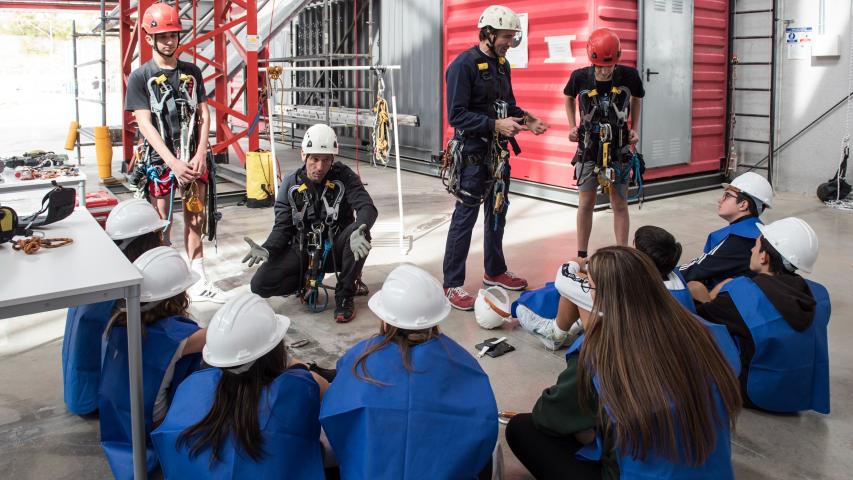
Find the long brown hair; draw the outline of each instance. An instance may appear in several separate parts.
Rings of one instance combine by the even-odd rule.
[[[141,312],[141,321],[144,333],[144,328],[155,323],[164,318],[172,316],[186,316],[189,304],[189,298],[185,291],[162,301],[149,310]],[[124,306],[124,299],[116,303],[114,313],[106,328],[105,335],[109,335],[110,330],[115,326],[127,326],[127,320],[126,308]],[[143,302],[143,306],[148,305]]]
[[[584,343],[580,351],[580,398],[591,398],[593,376],[597,383],[599,418],[602,424],[610,423],[611,431],[615,433],[615,444],[622,454],[643,460],[651,453],[675,462],[696,465],[703,464],[715,448],[717,428],[728,421],[732,429],[741,406],[738,381],[709,331],[674,299],[659,279],[660,275],[649,257],[636,249],[624,247],[608,247],[599,250],[590,258],[588,268],[596,292]],[[728,419],[720,418],[716,397],[718,393]]]
[[[238,374],[222,368],[222,375],[217,386],[214,400],[210,410],[200,422],[188,428],[181,433],[176,443],[176,449],[188,445],[190,458],[196,458],[206,447],[211,447],[211,462],[217,462],[222,460],[222,449],[229,437],[233,439],[235,447],[246,453],[252,460],[259,461],[268,453],[264,448],[264,438],[260,428],[258,411],[261,396],[265,388],[269,385],[286,370],[287,360],[286,350],[283,342],[258,359],[247,371]]]
[[[396,327],[389,324],[383,323],[377,336],[382,338],[382,340],[371,345],[360,354],[353,366],[353,372],[356,377],[360,379],[376,385],[384,385],[383,383],[373,378],[369,373],[367,369],[366,361],[369,356],[379,350],[392,343],[397,344],[400,350],[403,366],[407,371],[412,372],[410,347],[427,342],[429,340],[438,336],[440,332],[437,326],[422,330],[409,330]]]

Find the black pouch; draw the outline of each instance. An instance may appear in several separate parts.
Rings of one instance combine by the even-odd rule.
[[[486,355],[495,358],[515,350],[513,346],[504,341],[495,345],[492,343],[498,340],[497,336],[486,340],[479,344],[475,345],[475,349],[479,352],[485,347],[490,347],[486,352]]]
[[[41,209],[37,212],[25,220],[27,223],[26,229],[52,224],[64,219],[72,213],[75,207],[76,199],[76,190],[63,187],[52,181],[54,188],[43,197]],[[47,212],[43,218],[39,216]]]

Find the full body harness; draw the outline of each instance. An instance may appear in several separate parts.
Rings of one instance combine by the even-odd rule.
[[[198,144],[198,100],[196,96],[196,80],[194,76],[179,72],[179,88],[177,94],[165,74],[150,78],[147,83],[151,112],[160,136],[179,161],[188,163]],[[137,189],[136,196],[145,199],[148,195],[147,183],[151,181],[159,184],[170,182],[169,202],[170,206],[167,220],[171,223],[174,203],[175,177],[173,171],[165,181],[160,178],[167,167],[147,141],[140,146],[137,161],[130,179],[130,184]],[[215,198],[215,163],[208,158],[209,176],[207,197],[204,201],[197,195],[198,187],[195,181],[181,187],[181,193],[185,208],[192,213],[202,213],[207,208],[203,230],[210,240],[215,240],[216,224],[222,215],[216,211]]]
[[[514,138],[491,132],[488,137],[488,150],[483,160],[489,169],[489,180],[481,195],[476,195],[461,188],[460,183],[463,169],[466,165],[463,153],[464,138],[471,135],[462,130],[457,130],[448,143],[442,155],[442,162],[439,172],[443,184],[448,192],[455,196],[459,202],[468,207],[477,207],[485,201],[487,195],[492,195],[494,200],[493,205],[495,217],[493,228],[497,230],[500,216],[505,214],[509,205],[508,199],[509,151],[507,147],[511,146],[515,155],[519,155],[522,151]],[[494,114],[489,116],[494,119],[503,119],[508,117],[509,103],[498,98],[494,81],[487,81],[488,96],[493,106]],[[507,60],[503,57],[499,57],[498,75],[505,75],[504,65]],[[488,69],[481,69],[479,74],[483,75]]]
[[[290,187],[287,193],[292,211],[292,221],[298,232],[297,237],[300,254],[300,271],[305,271],[304,281],[297,294],[302,302],[307,304],[310,310],[315,313],[322,312],[327,307],[329,300],[329,290],[336,289],[322,283],[325,276],[324,264],[334,247],[334,239],[339,229],[337,222],[340,205],[345,195],[345,186],[340,180],[326,180],[320,198],[325,216],[321,218],[318,200],[313,189],[306,183]],[[303,253],[308,256],[308,268],[303,269]],[[323,295],[322,304],[319,297],[321,289]],[[338,269],[336,264],[334,270],[337,276]],[[331,259],[336,262],[334,254]]]
[[[624,86],[620,87],[613,86],[609,92],[601,93],[594,89],[581,91],[578,95],[578,101],[584,133],[578,155],[573,163],[580,157],[583,170],[585,155],[594,150],[594,142],[598,142],[598,146],[594,169],[596,180],[605,192],[609,192],[612,183],[626,183],[630,180],[638,185],[637,196],[629,200],[637,199],[642,203],[643,188],[642,175],[645,169],[641,155],[631,151],[628,135],[627,120],[631,96],[630,90]],[[582,178],[582,172],[578,172],[577,179]]]

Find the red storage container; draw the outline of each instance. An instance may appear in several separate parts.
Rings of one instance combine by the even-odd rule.
[[[98,190],[100,191],[86,193],[86,208],[101,226],[105,228],[106,221],[111,211],[118,204],[118,199],[108,190]]]

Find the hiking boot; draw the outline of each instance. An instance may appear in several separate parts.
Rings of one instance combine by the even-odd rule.
[[[464,311],[469,311],[474,309],[475,298],[468,293],[462,286],[449,288],[444,289],[446,297],[447,297],[452,307]]]
[[[335,320],[338,323],[347,323],[354,319],[356,315],[353,298],[351,297],[346,297],[342,299],[336,299]]]
[[[483,281],[484,284],[492,286],[500,286],[508,290],[518,291],[526,289],[529,283],[524,279],[515,275],[513,272],[508,271],[496,276],[491,276],[487,274],[484,274]]]

